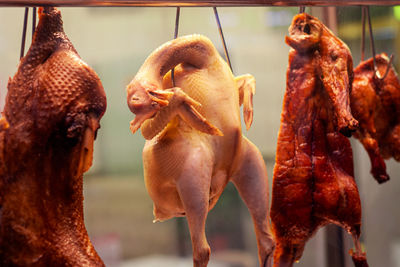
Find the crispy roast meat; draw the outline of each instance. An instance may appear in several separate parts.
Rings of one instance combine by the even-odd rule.
[[[357,186],[354,180],[352,150],[347,136],[357,128],[357,122],[350,113],[349,92],[352,80],[352,58],[348,47],[315,17],[303,13],[294,17],[286,41],[292,48],[289,54],[289,64],[287,72],[287,84],[281,119],[273,181],[271,216],[273,234],[276,241],[276,249],[274,255],[274,266],[292,266],[294,261],[300,260],[306,241],[321,227],[332,222],[344,228],[353,236],[357,250],[352,254],[356,266],[367,266],[365,255],[361,252],[359,241],[361,221],[361,205]]]
[[[92,163],[93,144],[99,125],[99,121],[105,111],[106,105],[105,92],[97,75],[87,64],[82,61],[64,32],[60,12],[53,7],[39,8],[39,23],[30,48],[26,56],[22,58],[15,76],[9,80],[5,107],[0,123],[0,266],[105,266],[90,243],[83,219],[83,196],[82,187],[83,173],[89,169]]]
[[[135,131],[140,127],[142,134],[147,140],[143,151],[144,175],[147,189],[154,203],[155,220],[164,220],[178,216],[186,216],[192,238],[194,266],[199,267],[207,266],[210,250],[205,234],[205,224],[208,211],[214,207],[228,182],[232,181],[244,200],[253,218],[258,244],[260,265],[264,267],[271,264],[273,244],[269,231],[268,212],[268,185],[266,168],[262,156],[256,147],[241,134],[240,105],[243,105],[245,125],[249,128],[253,117],[252,99],[255,89],[255,79],[250,74],[234,77],[228,65],[221,57],[209,39],[200,35],[189,35],[167,42],[152,53],[146,60],[128,87],[128,106],[136,115],[131,124],[131,131]],[[172,86],[170,71],[175,68],[174,82],[177,87]]]
[[[350,99],[352,114],[359,121],[360,126],[354,135],[362,144],[369,155],[372,167],[371,172],[375,179],[380,183],[389,180],[384,159],[393,158],[400,162],[400,82],[393,67],[389,66],[389,71],[387,75],[384,79],[379,79],[374,73],[374,68],[373,59],[371,58],[360,63],[354,70],[354,79]],[[389,61],[387,55],[381,54],[375,57],[378,70],[381,75],[385,74]]]

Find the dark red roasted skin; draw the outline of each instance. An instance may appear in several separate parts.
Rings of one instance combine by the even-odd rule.
[[[277,244],[274,256],[274,266],[292,266],[294,261],[300,260],[306,241],[321,227],[331,222],[346,229],[357,241],[360,234],[361,216],[361,206],[358,190],[354,179],[352,150],[347,137],[357,128],[357,122],[351,115],[349,104],[349,93],[352,76],[352,58],[349,50],[345,44],[331,33],[322,23],[315,18],[303,13],[294,18],[286,41],[292,48],[289,54],[289,66],[287,72],[287,85],[282,111],[273,181],[271,216],[273,232]],[[366,263],[365,255],[357,249],[354,255]]]
[[[371,58],[360,63],[354,70],[354,75],[353,88],[350,96],[352,115],[359,121],[360,126],[354,135],[362,144],[370,157],[371,165],[371,173],[378,183],[382,183],[389,180],[389,176],[386,171],[386,166],[384,159],[394,158],[395,160],[400,161],[400,82],[393,67],[389,66],[389,71],[387,75],[383,80],[374,75],[374,70],[373,59]],[[380,54],[375,57],[378,70],[381,76],[385,74],[389,61],[387,54]]]
[[[13,78],[9,80],[5,108],[0,123],[0,266],[105,266],[90,242],[84,223],[82,186],[83,174],[91,166],[93,142],[100,120],[106,109],[106,99],[104,90],[96,73],[82,61],[64,32],[60,13],[56,8],[39,8],[39,23],[31,46],[26,56],[22,58],[17,72]]]

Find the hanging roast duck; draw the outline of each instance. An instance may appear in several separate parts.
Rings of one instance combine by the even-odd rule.
[[[201,35],[190,35],[173,40],[161,46],[148,57],[128,87],[128,106],[136,116],[130,126],[134,133],[140,126],[143,136],[147,139],[143,152],[144,174],[146,186],[154,204],[155,221],[161,221],[178,216],[186,216],[192,238],[194,266],[206,266],[209,260],[210,248],[206,240],[205,225],[208,211],[213,208],[228,182],[232,180],[247,205],[253,218],[257,239],[261,266],[269,266],[273,243],[269,233],[268,212],[268,188],[266,168],[260,152],[249,140],[242,136],[239,107],[243,103],[245,124],[249,128],[252,121],[252,98],[255,88],[255,79],[250,75],[234,77],[228,65],[220,56],[210,40]],[[174,79],[176,87],[172,87],[169,71],[175,67]]]
[[[91,244],[84,225],[83,210],[82,175],[92,165],[93,144],[99,125],[99,121],[105,111],[106,105],[105,92],[97,75],[87,64],[82,61],[64,32],[60,12],[53,7],[39,8],[39,23],[34,36],[32,44],[26,56],[22,58],[16,74],[9,81],[5,108],[0,123],[0,266],[105,266]]]
[[[273,182],[271,216],[273,233],[276,239],[276,249],[274,255],[274,266],[292,266],[294,262],[300,259],[307,241],[322,226],[333,223],[345,228],[353,237],[356,248],[352,255],[355,266],[367,266],[365,254],[361,252],[359,239],[361,227],[361,206],[359,194],[354,178],[352,151],[348,138],[358,125],[350,112],[349,91],[352,80],[352,58],[348,47],[315,17],[303,13],[295,16],[289,29],[289,35],[285,42],[292,47],[289,54],[289,66],[287,72],[287,83],[282,112]]]
[[[386,165],[383,159],[393,158],[397,161],[400,161],[400,82],[394,69],[389,62],[389,58],[384,54],[380,54],[375,57],[378,71],[383,75],[387,69],[388,71],[384,79],[379,79],[375,73],[374,63],[372,58],[362,62],[354,69],[354,77],[353,86],[350,97],[352,115],[359,121],[360,125],[354,136],[360,141],[368,153],[371,163],[371,172],[375,179],[381,184],[390,178],[386,171]]]

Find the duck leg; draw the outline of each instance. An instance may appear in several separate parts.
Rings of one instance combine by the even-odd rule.
[[[353,241],[355,245],[355,252],[352,250],[350,250],[350,254],[351,254],[353,262],[355,267],[369,267],[369,266],[366,259],[366,254],[362,252],[360,243],[359,238],[356,233],[352,233],[353,239]]]
[[[370,133],[365,133],[365,135],[360,138],[360,141],[366,150],[369,156],[371,163],[371,173],[378,182],[378,183],[382,183],[387,181],[390,179],[389,176],[386,171],[386,165],[380,153],[379,145],[376,139],[372,138],[369,134]]]

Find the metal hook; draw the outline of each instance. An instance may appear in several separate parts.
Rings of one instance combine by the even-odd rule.
[[[32,38],[33,38],[36,27],[36,23],[37,9],[36,7],[33,7],[32,22]]]
[[[365,55],[365,26],[366,20],[365,16],[366,10],[364,5],[362,8],[362,32],[361,49],[361,61],[364,61]]]
[[[176,13],[175,28],[174,35],[174,39],[176,39],[178,35],[179,26],[180,12],[180,7],[177,7]]]
[[[392,54],[389,59],[389,60],[386,70],[384,74],[380,79],[378,76],[379,79],[384,80],[387,76],[389,72],[390,68],[391,65],[394,57],[394,55]]]
[[[233,74],[233,69],[231,63],[228,50],[226,44],[222,29],[221,24],[219,18],[218,12],[216,7],[213,7],[214,12],[215,16],[219,31],[220,36],[223,44],[225,56],[227,62]]]
[[[299,14],[304,13],[305,13],[305,8],[307,7],[303,6],[300,6],[299,9]]]
[[[25,7],[24,19],[23,26],[22,37],[20,53],[20,59],[24,56],[25,44],[26,37],[27,23],[28,14],[29,8],[27,7]]]
[[[370,43],[372,51],[373,62],[374,70],[374,75],[380,80],[381,80],[385,79],[388,74],[393,58],[393,53],[390,57],[390,59],[386,68],[385,74],[382,77],[379,73],[379,71],[376,62],[376,58],[375,60],[376,53],[375,48],[373,35],[372,28],[371,20],[369,11],[369,7],[365,7],[366,17],[367,15],[369,27]]]
[[[177,7],[176,13],[175,28],[174,35],[174,39],[176,39],[178,35],[179,26],[180,12],[180,7]],[[174,67],[171,71],[171,78],[173,86],[174,87],[175,87],[174,72]]]
[[[21,44],[20,55],[20,60],[24,55],[25,49],[26,35],[28,19],[29,11],[29,7],[25,7],[24,17],[23,28]],[[36,25],[36,7],[33,8],[32,21],[32,40],[35,31]]]

